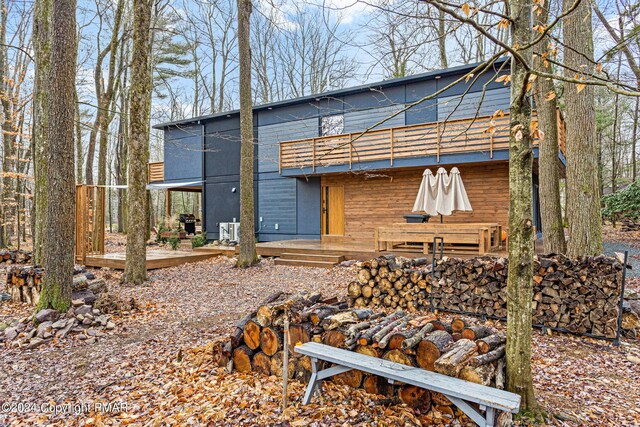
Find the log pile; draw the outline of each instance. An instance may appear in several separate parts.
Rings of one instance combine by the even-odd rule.
[[[357,274],[357,280],[349,284],[347,290],[351,305],[355,307],[378,307],[401,308],[411,312],[433,308],[481,316],[506,318],[508,262],[506,258],[488,256],[466,259],[444,257],[436,263],[433,273],[420,262],[413,266],[407,261],[386,256],[362,263]],[[602,256],[571,259],[561,255],[536,257],[534,267],[534,287],[533,316],[535,324],[576,333],[612,338],[616,335],[620,295],[622,265],[613,258]]]
[[[11,264],[21,264],[28,263],[32,257],[32,253],[28,251],[20,250],[0,250],[0,263]]]
[[[640,231],[640,223],[638,223],[631,219],[626,218],[621,221],[621,231],[625,232]]]
[[[13,266],[7,270],[7,291],[11,296],[11,300],[19,302],[24,302],[33,305],[37,305],[40,297],[42,279],[44,270],[38,266]]]
[[[418,367],[482,384],[502,388],[506,336],[482,325],[470,326],[460,318],[450,323],[438,320],[434,315],[420,315],[399,310],[390,314],[364,309],[348,308],[346,302],[323,300],[319,294],[300,293],[292,295],[281,294],[268,298],[257,310],[240,319],[226,344],[213,348],[218,365],[244,372],[257,372],[267,375],[283,376],[283,350],[288,344],[289,354],[288,377],[307,382],[312,371],[309,357],[297,355],[294,351],[296,345],[311,341],[341,348],[411,366]],[[409,385],[390,385],[386,379],[356,371],[349,371],[334,377],[335,382],[353,387],[360,387],[371,393],[397,398],[411,407],[428,410],[433,406],[440,412],[453,416],[456,408],[443,396]],[[283,328],[285,315],[290,317],[289,339],[287,343]]]
[[[40,265],[34,266],[12,266],[7,269],[7,276],[6,283],[7,291],[12,301],[27,303],[31,305],[37,305],[39,301],[44,272],[44,270]],[[72,300],[77,301],[78,304],[93,304],[96,300],[98,296],[106,290],[106,284],[104,279],[97,279],[93,273],[88,272],[83,268],[74,268],[74,276],[73,283],[70,284],[72,292]]]

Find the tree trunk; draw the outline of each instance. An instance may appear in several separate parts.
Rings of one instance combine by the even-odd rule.
[[[48,118],[47,183],[47,199],[56,202],[47,204],[46,225],[46,232],[43,236],[43,266],[46,272],[43,282],[39,308],[51,308],[64,312],[69,308],[71,301],[71,284],[73,280],[74,254],[74,232],[75,196],[74,155],[74,128],[76,57],[77,51],[76,28],[76,0],[57,0],[51,4],[51,51],[49,81]]]
[[[632,169],[632,181],[636,182],[637,174],[637,163],[636,154],[638,138],[638,122],[640,119],[639,113],[640,111],[640,97],[636,98],[634,115],[632,139],[632,151],[631,155]]]
[[[521,409],[527,411],[537,411],[537,404],[534,393],[531,366],[532,306],[533,290],[533,257],[534,253],[532,195],[532,168],[533,156],[531,147],[532,141],[530,133],[531,108],[527,95],[527,87],[529,75],[526,69],[532,63],[532,49],[519,50],[524,64],[517,58],[511,58],[511,85],[509,157],[509,196],[510,202],[508,223],[509,227],[508,243],[509,263],[507,286],[508,301],[507,306],[507,351],[508,389],[522,396]],[[527,0],[510,0],[510,8],[512,45],[524,46],[530,43],[532,31],[531,26],[532,3]]]
[[[237,263],[237,267],[249,267],[257,262],[254,227],[254,190],[253,186],[254,160],[253,117],[252,106],[251,81],[250,19],[252,5],[251,0],[237,0],[238,16],[238,47],[239,51],[240,81],[239,85],[240,101],[241,153],[240,166],[240,252]]]
[[[600,194],[598,187],[598,148],[596,136],[595,110],[594,105],[595,91],[592,86],[581,87],[573,83],[566,83],[564,94],[566,106],[567,188],[567,203],[568,235],[567,254],[571,257],[599,254],[603,251]],[[566,66],[574,70],[582,70],[589,75],[593,69],[593,44],[591,10],[591,4],[582,1],[564,20],[564,44],[569,47],[564,52]],[[574,2],[565,0],[563,6],[566,11]],[[566,73],[573,77],[576,72],[567,70]]]
[[[146,173],[149,154],[149,120],[152,83],[150,60],[150,29],[151,7],[150,0],[134,0],[134,24],[131,81],[130,118],[130,129],[131,135],[128,151],[128,163],[127,224],[134,224],[128,228],[125,271],[123,277],[123,282],[138,285],[143,283],[146,279],[146,239],[148,219],[147,215]]]
[[[42,0],[35,3],[33,35],[34,39],[35,73],[33,143],[34,149],[34,216],[32,232],[34,236],[33,256],[35,263],[43,263],[43,233],[46,223],[47,201],[47,164],[48,98],[49,92],[48,85],[49,81],[50,39],[51,0]]]
[[[544,78],[537,78],[533,85],[539,128],[544,134],[544,138],[539,143],[539,183],[540,213],[542,226],[544,253],[566,253],[566,248],[560,194],[559,148],[558,141],[558,107],[552,80]],[[550,65],[545,63],[541,56],[548,49],[549,37],[545,36],[535,47],[536,54],[533,60],[535,69],[548,73],[552,73]],[[549,15],[548,4],[539,5],[541,14],[534,13],[535,25],[546,26]]]
[[[448,68],[447,52],[446,45],[446,27],[445,12],[441,10],[438,10],[438,42],[440,61],[440,65],[442,69]]]

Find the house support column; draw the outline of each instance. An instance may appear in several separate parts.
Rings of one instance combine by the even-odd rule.
[[[171,190],[167,189],[165,193],[165,226],[170,226],[171,214]]]

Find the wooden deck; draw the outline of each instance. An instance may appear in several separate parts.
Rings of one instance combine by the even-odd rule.
[[[392,253],[401,256],[412,258],[428,256],[422,253],[423,248],[421,245],[414,248],[397,248],[392,251],[375,251],[374,241],[331,242],[316,240],[283,240],[285,241],[267,242],[262,242],[257,244],[257,253],[264,257],[280,257],[284,254],[308,254],[341,255],[346,259],[367,260],[379,256]],[[477,256],[477,254],[463,253],[452,251],[445,251],[445,255],[450,256],[464,257]],[[506,256],[506,251],[500,251],[494,255]]]
[[[220,255],[224,254],[222,250],[214,251],[203,251],[185,252],[177,251],[156,250],[147,252],[146,257],[146,266],[148,270],[177,266],[183,264],[205,260]],[[114,269],[124,270],[126,253],[124,252],[113,253],[101,255],[87,255],[85,265],[89,267],[106,267]]]
[[[316,168],[337,165],[348,165],[350,170],[354,163],[373,161],[388,161],[391,168],[395,160],[416,157],[435,157],[438,164],[442,155],[476,152],[489,153],[492,159],[495,150],[507,150],[509,146],[509,113],[497,116],[488,116],[418,124],[370,131],[362,133],[359,132],[280,142],[279,147],[279,157],[280,173],[284,169],[311,168],[315,174]],[[565,154],[565,129],[563,117],[558,110],[558,134],[560,151]],[[531,121],[536,122],[535,112]],[[537,138],[533,144],[539,144]]]

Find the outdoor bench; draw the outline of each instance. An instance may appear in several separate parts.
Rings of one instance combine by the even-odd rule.
[[[303,404],[308,404],[319,386],[324,379],[355,369],[383,377],[392,383],[397,381],[443,394],[455,405],[477,424],[482,427],[494,427],[496,411],[501,411],[517,413],[520,405],[520,396],[516,394],[418,368],[405,365],[318,343],[309,342],[295,347],[295,352],[301,354],[309,356],[312,363],[312,374],[304,397]],[[320,371],[316,370],[319,359],[336,365]],[[474,408],[473,404],[477,405],[478,409]]]

